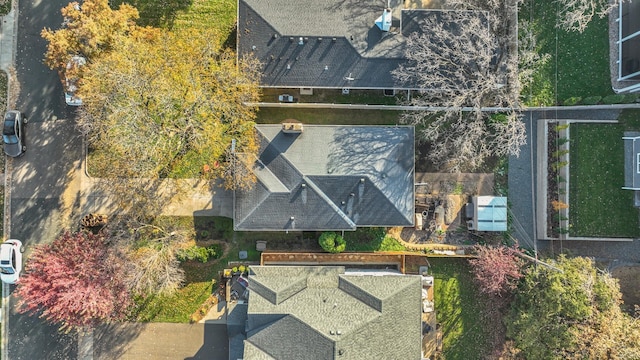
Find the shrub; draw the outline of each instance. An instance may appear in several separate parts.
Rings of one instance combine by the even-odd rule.
[[[609,95],[603,98],[602,101],[605,104],[618,104],[623,102],[625,97],[626,96],[621,94],[618,94],[614,95]]]
[[[583,105],[595,105],[599,104],[602,99],[602,96],[591,96],[583,99],[582,102]]]
[[[580,97],[571,97],[565,100],[564,99],[563,105],[568,106],[573,106],[578,104],[583,99]]]
[[[201,247],[196,245],[188,248],[179,250],[176,255],[179,261],[196,260],[205,263],[211,259],[217,259],[221,254],[221,248],[219,244],[215,244],[207,247]]]
[[[380,251],[402,251],[406,250],[404,246],[394,238],[390,236],[386,236],[383,240],[379,248]]]
[[[320,246],[326,251],[332,253],[339,253],[345,250],[346,246],[346,242],[343,237],[339,235],[334,232],[325,232],[320,235],[319,242]]]
[[[565,203],[561,201],[553,200],[552,202],[552,206],[555,211],[559,211],[559,210],[568,208],[568,205]]]

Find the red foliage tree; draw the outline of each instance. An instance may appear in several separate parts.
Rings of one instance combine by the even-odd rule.
[[[476,249],[478,257],[469,261],[472,267],[475,279],[481,292],[493,296],[502,297],[510,293],[516,286],[519,279],[523,276],[522,272],[523,260],[516,255],[521,251],[513,247],[497,247],[477,246]]]
[[[131,302],[129,294],[123,281],[125,276],[122,256],[117,256],[116,252],[106,243],[104,236],[83,232],[74,233],[66,232],[49,244],[36,246],[25,267],[25,273],[19,281],[16,291],[20,312],[38,314],[49,322],[59,324],[63,331],[79,330],[83,327],[92,326],[99,322],[123,319]]]

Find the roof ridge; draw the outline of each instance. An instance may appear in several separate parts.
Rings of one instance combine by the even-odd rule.
[[[332,208],[333,208],[336,213],[350,226],[354,229],[356,228],[356,224],[324,193],[307,175],[303,175],[303,179],[314,189],[319,196],[321,198]]]

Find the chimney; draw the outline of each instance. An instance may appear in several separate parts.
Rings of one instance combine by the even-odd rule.
[[[294,119],[287,119],[282,122],[282,132],[287,133],[302,133],[303,131],[303,124],[300,122]]]

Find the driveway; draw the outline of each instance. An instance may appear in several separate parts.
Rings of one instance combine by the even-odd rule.
[[[142,359],[159,360],[163,359],[170,360],[182,359],[189,360],[225,360],[229,359],[227,329],[226,324],[199,324],[141,323],[126,323],[128,324],[107,325],[101,327],[94,332],[94,359],[107,360],[115,359],[126,360],[137,360]]]

